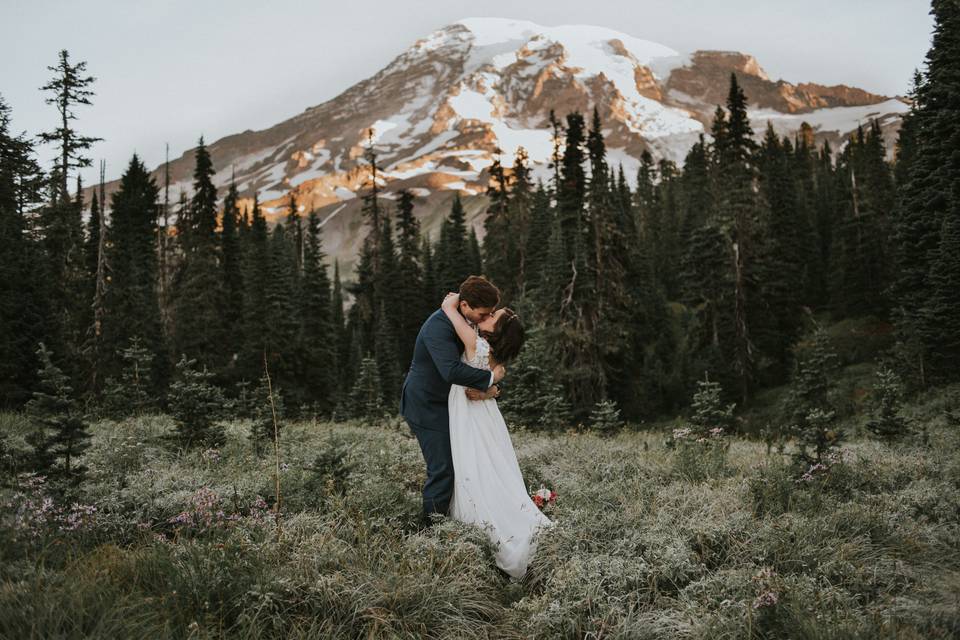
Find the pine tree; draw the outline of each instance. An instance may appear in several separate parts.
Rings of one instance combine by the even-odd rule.
[[[604,436],[612,436],[624,425],[620,417],[620,411],[614,401],[607,399],[603,399],[596,404],[589,417],[589,422],[593,430]]]
[[[910,433],[910,429],[905,418],[900,413],[902,407],[903,389],[902,383],[898,375],[891,368],[883,367],[877,370],[877,379],[873,388],[874,402],[874,411],[866,425],[867,429],[878,438],[891,442],[901,438]]]
[[[507,421],[512,424],[520,424],[533,429],[552,430],[560,430],[569,427],[572,421],[570,406],[550,360],[550,356],[545,342],[546,336],[543,329],[535,329],[530,333],[520,354],[510,367],[510,377],[505,383],[502,397],[498,403]]]
[[[113,416],[120,418],[142,415],[155,406],[152,373],[154,354],[144,346],[139,336],[133,336],[126,347],[119,354],[123,364],[119,377],[108,379],[105,384],[105,403],[108,410]]]
[[[33,465],[36,472],[49,476],[57,482],[60,490],[76,490],[85,477],[88,468],[77,460],[90,445],[91,433],[77,403],[71,396],[72,390],[67,377],[52,361],[50,353],[41,342],[36,354],[42,366],[39,374],[41,390],[33,392],[33,398],[27,405],[27,409],[36,426],[36,430],[28,436],[27,440],[33,447]]]
[[[383,398],[380,387],[380,374],[375,357],[364,357],[361,361],[356,379],[350,394],[350,416],[357,419],[380,419],[384,413]]]
[[[233,329],[241,324],[243,317],[243,279],[242,254],[240,234],[245,225],[238,220],[238,194],[235,182],[232,180],[223,202],[223,211],[221,219],[220,248],[222,259],[220,264],[221,268],[225,306],[223,313],[224,336],[227,341],[225,348],[231,356],[238,356],[243,347],[241,334]]]
[[[266,347],[268,338],[267,307],[267,291],[271,265],[271,253],[267,225],[259,205],[256,192],[250,214],[250,228],[246,235],[242,249],[243,253],[244,307],[242,331],[243,349],[240,359],[240,377],[250,380],[258,379],[263,367],[263,353]]]
[[[339,374],[335,388],[338,402],[345,397],[350,387],[344,385],[344,379],[349,372],[350,349],[351,343],[344,316],[344,304],[339,267],[339,262],[335,260],[332,292],[331,297],[331,316],[332,331],[337,347],[336,358]]]
[[[382,302],[378,315],[378,323],[375,338],[375,357],[380,377],[379,386],[385,403],[392,406],[394,398],[399,397],[402,381],[396,348],[396,339],[392,324]]]
[[[835,371],[837,367],[837,358],[831,349],[829,337],[824,329],[817,328],[806,353],[799,357],[796,371],[787,400],[788,420],[798,440],[799,450],[796,458],[807,463],[823,463],[827,454],[839,445],[843,437],[843,432],[833,425],[836,414],[829,397]]]
[[[302,293],[300,297],[301,315],[301,331],[300,335],[302,360],[301,380],[307,381],[306,399],[315,404],[320,413],[327,415],[333,410],[337,395],[337,383],[339,336],[331,317],[334,311],[329,280],[327,273],[322,245],[322,232],[316,212],[312,210],[308,217],[304,253]]]
[[[32,143],[22,136],[13,136],[10,132],[10,109],[0,96],[0,257],[0,372],[0,406],[9,409],[19,407],[30,398],[30,390],[35,388],[39,365],[35,352],[35,344],[46,339],[50,314],[47,309],[48,291],[42,271],[37,266],[43,264],[39,246],[29,237],[25,209],[39,197],[40,168],[33,156]]]
[[[414,200],[413,194],[407,190],[401,190],[398,195],[397,218],[398,246],[397,279],[394,285],[397,322],[397,338],[399,363],[404,367],[411,361],[414,342],[420,326],[426,318],[423,289],[424,285],[421,258],[421,241],[419,221],[413,216]]]
[[[298,295],[293,242],[285,225],[277,224],[270,235],[268,273],[266,283],[264,317],[268,333],[263,339],[269,367],[277,386],[287,389],[289,399],[296,408],[304,401],[303,389],[298,383],[297,373],[301,366],[301,352],[299,348],[298,337],[301,321],[296,302]]]
[[[189,218],[182,227],[181,239],[183,254],[182,261],[173,283],[174,297],[174,329],[172,338],[175,353],[189,354],[216,373],[222,372],[231,356],[224,347],[225,339],[220,311],[224,308],[224,297],[220,245],[216,236],[217,201],[216,189],[212,182],[214,170],[209,153],[201,136],[197,149],[193,187],[194,193],[190,201]]]
[[[198,371],[196,359],[189,359],[183,355],[176,365],[176,376],[170,387],[167,398],[168,409],[176,424],[176,439],[180,445],[188,448],[204,446],[209,447],[219,447],[225,440],[224,428],[216,422],[221,418],[225,402],[221,389],[212,383],[214,375],[204,366]]]
[[[58,145],[59,192],[66,195],[70,169],[90,166],[91,160],[83,155],[99,138],[80,135],[71,125],[71,121],[77,120],[73,110],[78,105],[91,105],[90,99],[94,94],[89,87],[96,79],[91,76],[84,76],[86,69],[86,62],[70,63],[68,50],[60,50],[58,58],[58,65],[47,68],[56,75],[40,89],[52,93],[44,102],[56,106],[59,117],[59,126],[52,131],[41,133],[39,137],[45,143],[52,143]]]
[[[468,256],[469,242],[466,229],[465,214],[458,192],[454,197],[449,216],[443,223],[439,242],[436,249],[437,284],[440,289],[437,294],[458,290],[460,283],[470,275],[469,271],[471,267],[468,260],[463,259]]]
[[[158,274],[155,248],[156,222],[158,211],[158,189],[143,163],[134,154],[117,190],[111,196],[111,225],[109,229],[110,241],[107,247],[107,261],[110,266],[110,281],[105,293],[105,316],[102,331],[101,347],[104,351],[100,374],[104,380],[108,377],[117,378],[124,367],[123,352],[135,337],[147,351],[160,357],[149,377],[153,380],[163,379],[163,371],[158,361],[165,358],[156,285]],[[149,389],[150,394],[159,389]]]
[[[733,412],[735,407],[735,403],[725,405],[721,400],[722,391],[721,386],[716,382],[711,382],[707,376],[704,380],[697,382],[698,391],[694,394],[691,406],[693,412],[689,421],[695,429],[697,435],[701,437],[711,437],[711,430],[720,429],[726,434],[732,434],[735,420]]]

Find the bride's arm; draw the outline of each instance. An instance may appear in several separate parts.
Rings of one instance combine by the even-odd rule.
[[[449,294],[442,303],[442,308],[446,315],[451,321],[459,338],[464,344],[468,360],[472,359],[476,351],[476,347],[477,335],[475,331],[461,314],[457,310],[460,298],[459,294]]]

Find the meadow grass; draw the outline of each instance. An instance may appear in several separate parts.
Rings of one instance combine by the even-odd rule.
[[[892,447],[856,435],[843,446],[843,461],[810,481],[802,481],[788,457],[758,441],[732,437],[724,465],[693,481],[667,444],[669,430],[626,430],[611,438],[576,432],[544,434],[515,430],[512,435],[529,489],[545,485],[560,495],[547,512],[557,525],[540,536],[535,558],[524,580],[511,580],[494,567],[493,552],[482,531],[447,520],[423,532],[418,526],[423,465],[418,445],[400,421],[372,424],[291,423],[282,434],[282,507],[279,536],[273,513],[273,459],[257,459],[247,438],[249,422],[226,422],[227,443],[218,450],[174,452],[161,439],[174,425],[165,415],[96,423],[86,461],[91,473],[77,502],[97,509],[65,526],[67,506],[58,515],[41,507],[43,487],[4,489],[0,550],[0,637],[9,638],[821,638],[948,638],[960,635],[960,436],[942,415],[954,397],[945,392],[922,398],[906,410],[914,421],[927,425],[927,435]],[[1,414],[0,427],[15,448],[29,426],[19,415]]]

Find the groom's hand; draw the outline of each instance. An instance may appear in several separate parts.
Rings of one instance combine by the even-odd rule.
[[[493,370],[494,374],[494,378],[493,380],[494,384],[501,381],[505,375],[505,369],[502,364],[498,364]]]
[[[498,397],[500,392],[499,387],[493,386],[486,391],[481,391],[471,388],[466,388],[465,392],[469,400],[476,401],[480,401]]]

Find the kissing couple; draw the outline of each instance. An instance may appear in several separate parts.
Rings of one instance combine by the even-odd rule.
[[[535,551],[537,529],[552,524],[528,494],[507,428],[497,403],[506,364],[518,356],[524,341],[524,330],[518,315],[510,308],[499,308],[500,291],[482,276],[470,276],[460,285],[458,293],[448,293],[440,308],[423,323],[416,339],[412,361],[401,391],[400,411],[419,443],[428,474],[423,490],[423,520],[428,523],[434,514],[446,515],[458,521],[483,526],[496,549],[496,565],[515,578],[523,577]]]

